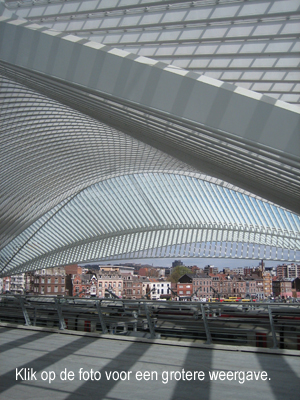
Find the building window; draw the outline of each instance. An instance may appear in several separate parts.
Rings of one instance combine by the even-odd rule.
[[[47,282],[48,280],[48,283],[51,283],[51,278],[48,278]]]
[[[55,286],[54,291],[56,294],[58,291],[58,286]]]
[[[58,278],[56,276],[55,280],[55,284],[59,283],[58,282]]]
[[[50,293],[51,291],[51,287],[49,285],[47,288],[47,293]]]

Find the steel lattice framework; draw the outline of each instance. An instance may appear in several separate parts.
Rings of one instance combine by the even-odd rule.
[[[183,174],[144,173],[115,177],[91,186],[75,196],[65,200],[33,224],[6,247],[6,257],[3,261],[13,270],[22,264],[21,272],[31,268],[38,269],[75,262],[79,259],[85,261],[100,260],[165,257],[222,257],[259,258],[281,260],[298,258],[300,220],[298,216],[254,197],[229,189],[208,181]],[[285,255],[283,249],[290,249]]]
[[[299,34],[294,28],[299,19],[299,1],[175,1],[168,5],[165,1],[117,2],[110,1],[51,1],[0,2],[1,212],[1,275],[45,267],[85,261],[156,257],[198,257],[259,258],[296,261],[300,259],[299,209],[300,187],[299,114],[299,94],[297,68],[300,62],[297,50]]]

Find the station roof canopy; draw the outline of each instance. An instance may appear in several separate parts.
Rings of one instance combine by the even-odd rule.
[[[152,257],[218,257],[263,258],[299,261],[300,165],[299,119],[300,115],[299,36],[300,5],[298,0],[256,1],[229,0],[177,1],[168,2],[156,0],[24,1],[0,1],[0,32],[1,246],[0,271],[1,275],[76,262]]]

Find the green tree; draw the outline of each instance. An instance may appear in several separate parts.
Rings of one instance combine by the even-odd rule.
[[[170,281],[174,283],[177,283],[180,277],[184,275],[185,274],[190,274],[191,272],[192,271],[188,268],[184,266],[176,266],[175,269],[174,267],[170,276]]]

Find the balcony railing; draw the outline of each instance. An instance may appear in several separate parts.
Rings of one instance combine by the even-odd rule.
[[[65,329],[92,332],[103,334],[134,336],[149,338],[165,338],[173,340],[185,339],[209,345],[217,344],[300,350],[300,303],[234,302],[225,304],[220,302],[210,303],[163,301],[108,299],[41,296],[3,295],[0,298],[0,322],[44,327],[54,329]]]

